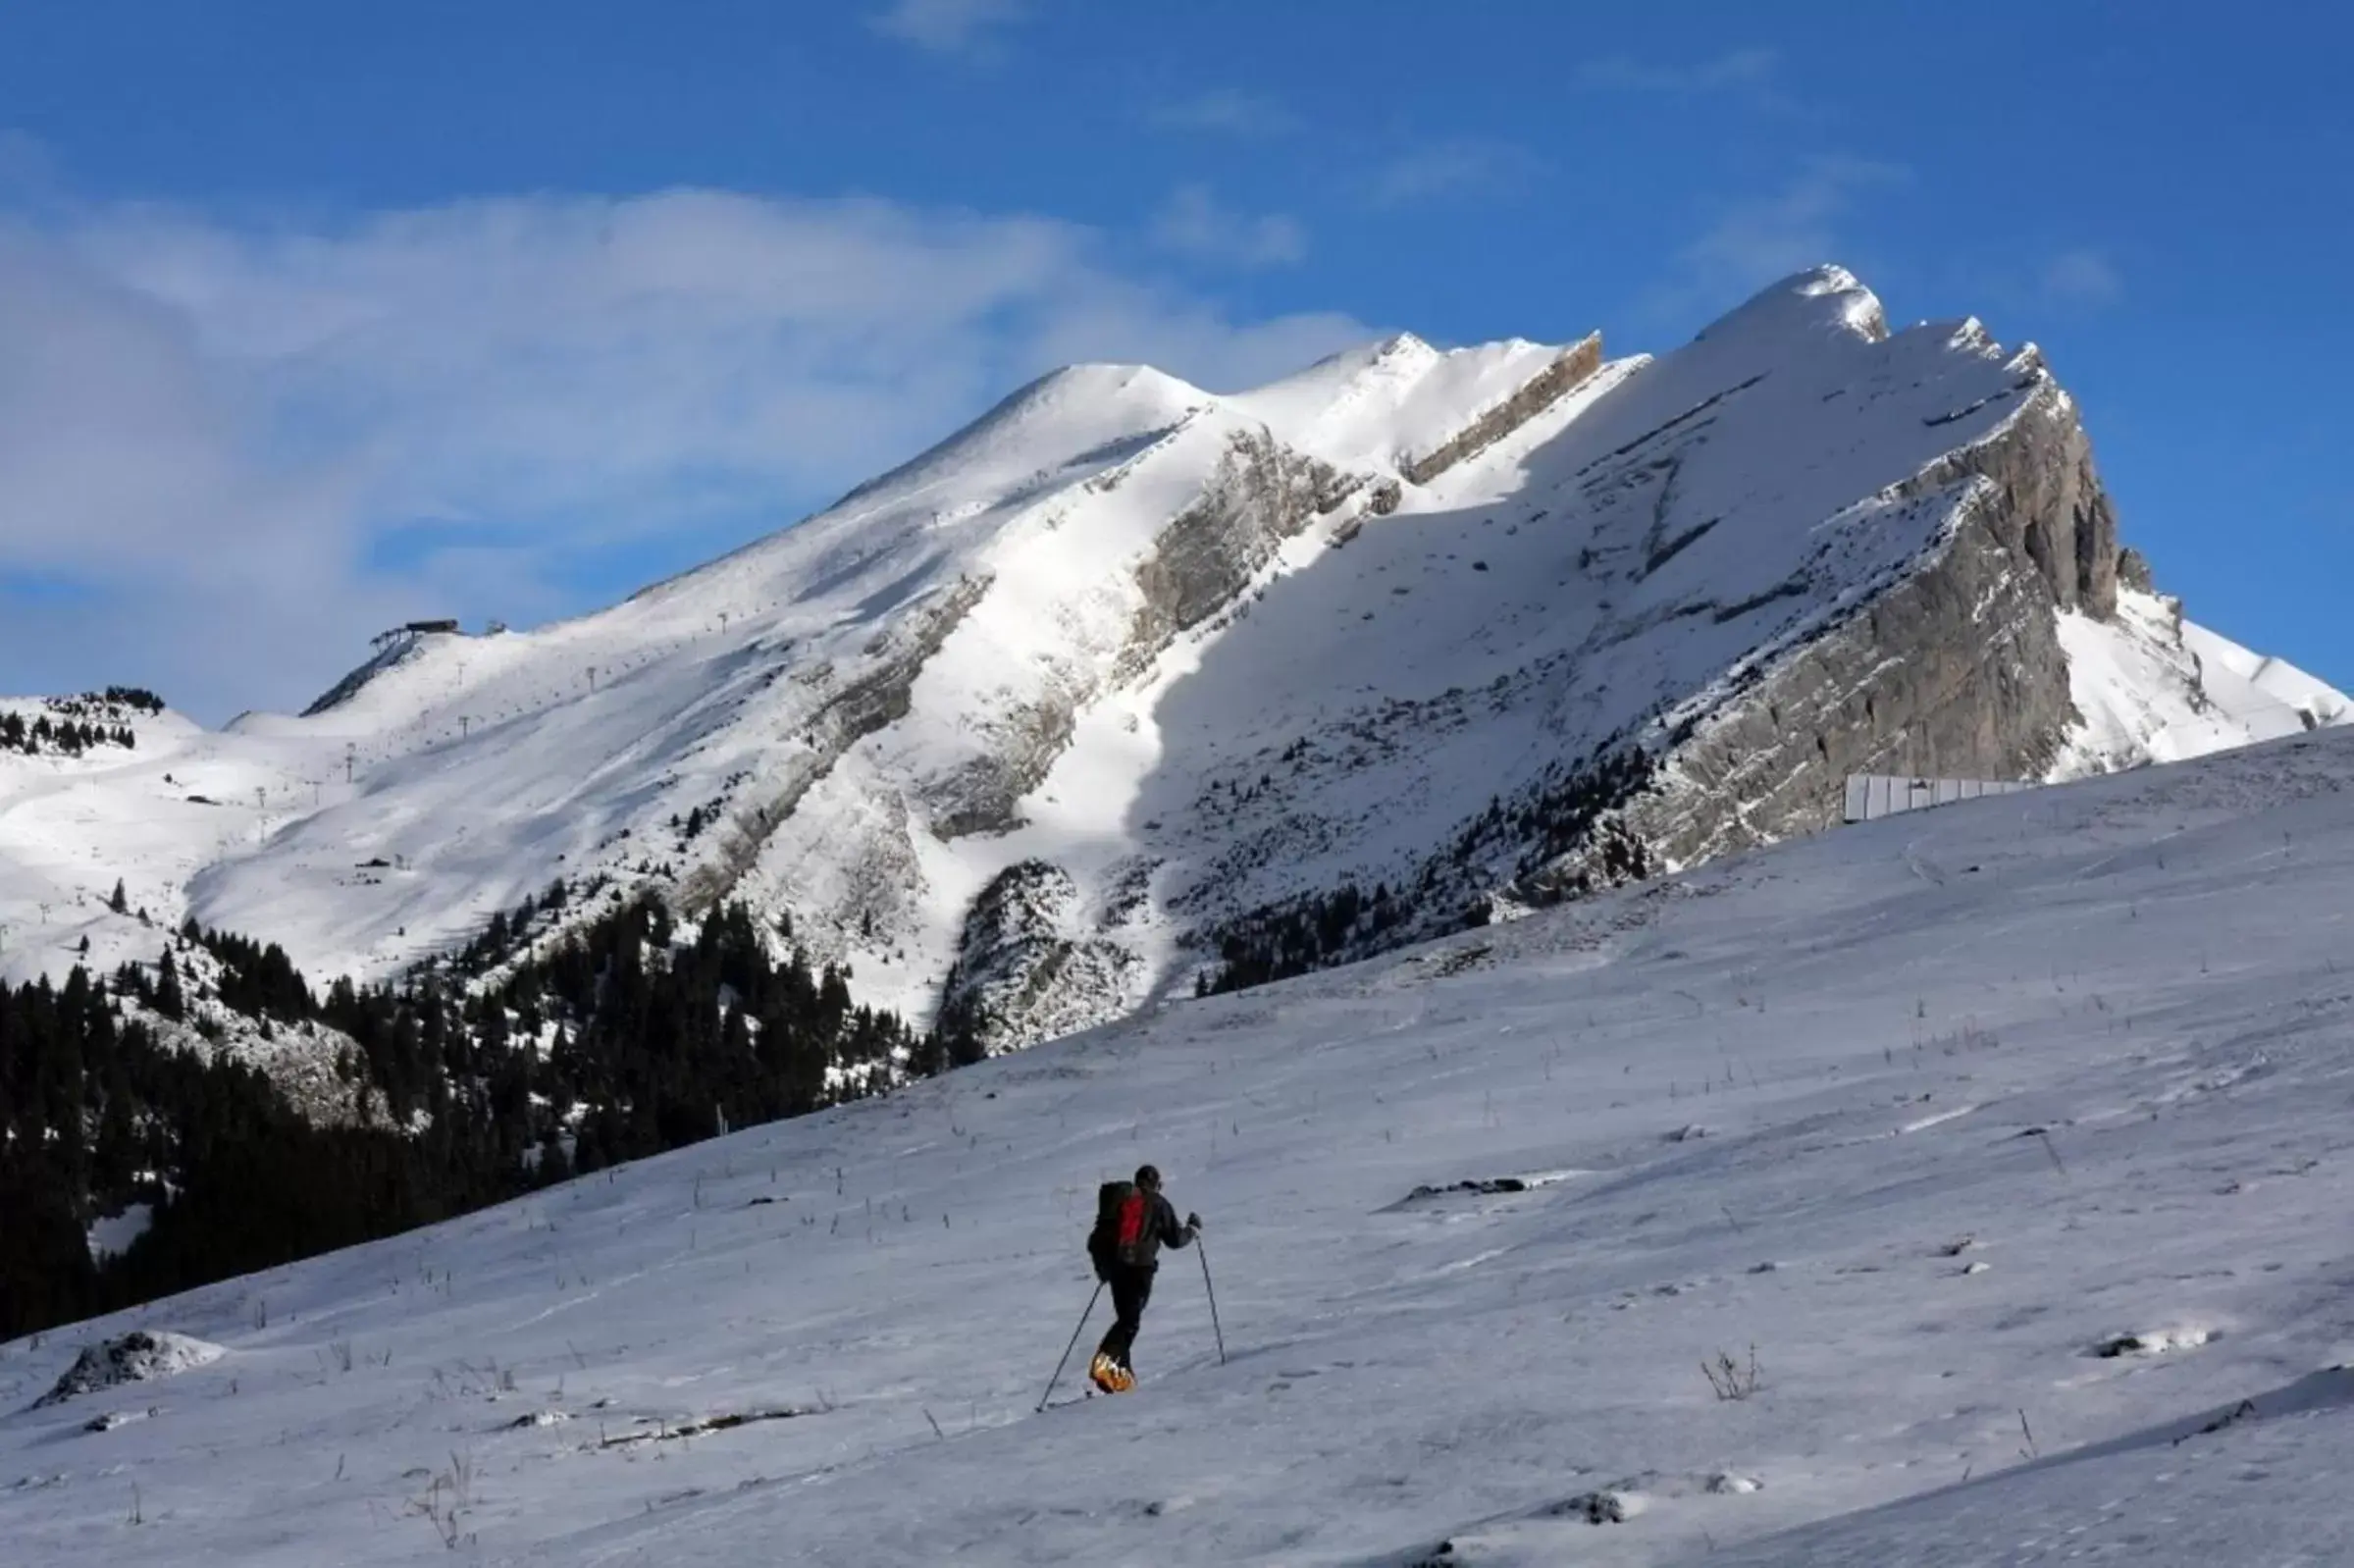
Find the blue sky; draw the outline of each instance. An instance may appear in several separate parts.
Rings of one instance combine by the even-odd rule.
[[[2311,6],[2046,3],[1893,8],[1463,3],[1084,5],[1069,0],[392,6],[19,0],[0,10],[0,692],[148,683],[205,717],[301,703],[360,656],[380,623],[417,613],[531,622],[596,605],[793,518],[960,424],[1027,376],[1071,358],[1144,358],[1212,386],[1245,385],[1385,329],[1449,341],[1604,332],[1612,351],[1668,348],[1765,281],[1820,259],[1855,267],[1901,320],[1979,314],[2006,342],[2035,339],[2081,401],[2126,530],[2199,620],[2346,684],[2354,670],[2339,586],[2354,569],[2354,480],[2333,456],[2353,355],[2354,122],[2341,79],[2354,26]]]

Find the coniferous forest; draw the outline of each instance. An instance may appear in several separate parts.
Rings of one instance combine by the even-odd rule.
[[[318,997],[279,948],[188,924],[154,963],[0,991],[0,1334],[3,1338],[451,1217],[571,1176],[678,1147],[734,1127],[812,1111],[946,1069],[948,1044],[851,1001],[843,973],[810,967],[781,926],[772,945],[742,907],[724,908],[686,929],[652,896],[606,913],[551,947],[526,949],[531,927],[550,921],[568,895],[560,885],[492,927],[448,964],[380,988],[340,980]],[[339,1125],[306,1119],[263,1073],[229,1055],[167,1046],[145,1017],[212,1024],[202,1002],[228,1008],[272,1029],[317,1022],[349,1036],[335,1072],[371,1113]],[[122,1253],[93,1263],[84,1236],[89,1219],[133,1201],[152,1205],[151,1226]],[[204,983],[175,951],[207,954]]]

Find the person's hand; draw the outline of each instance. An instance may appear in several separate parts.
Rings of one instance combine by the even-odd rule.
[[[1203,1228],[1202,1222],[1198,1214],[1189,1213],[1186,1222],[1188,1229],[1197,1233],[1201,1231]]]

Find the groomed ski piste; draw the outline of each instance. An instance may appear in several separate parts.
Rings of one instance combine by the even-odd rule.
[[[2254,749],[1849,828],[1354,967],[1157,1012],[828,1114],[748,1130],[442,1227],[210,1288],[0,1349],[0,1560],[12,1564],[769,1564],[1803,1565],[2337,1563],[2354,1551],[2342,1457],[2354,1443],[2354,734],[2326,731]],[[1219,1363],[1196,1254],[1170,1254],[1137,1350],[1140,1389],[1032,1413],[1090,1289],[1081,1244],[1098,1181],[1157,1162],[1178,1208],[1201,1211],[1229,1358]],[[136,1329],[192,1336],[220,1356],[33,1409],[85,1346]],[[1057,1397],[1074,1398],[1100,1305]]]

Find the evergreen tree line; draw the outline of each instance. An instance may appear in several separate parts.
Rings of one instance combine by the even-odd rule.
[[[1406,919],[1414,907],[1410,900],[1394,898],[1385,882],[1368,897],[1351,881],[1330,892],[1301,896],[1246,913],[1222,925],[1217,935],[1218,965],[1198,976],[1195,994],[1204,996],[1250,988],[1340,964],[1378,949],[1377,944]]]
[[[1654,868],[1647,846],[1608,814],[1647,789],[1656,774],[1656,761],[1641,747],[1623,745],[1582,768],[1553,764],[1510,801],[1497,797],[1396,890],[1382,882],[1368,896],[1353,881],[1261,906],[1226,920],[1212,933],[1218,961],[1196,978],[1197,996],[1244,989],[1364,959],[1392,948],[1487,924],[1490,889],[1508,885],[1523,896],[1543,900],[1578,896],[1648,877]],[[1582,853],[1583,864],[1554,885],[1537,885],[1551,862]]]
[[[135,748],[135,734],[129,725],[106,725],[70,718],[52,719],[46,714],[36,715],[28,725],[20,712],[0,713],[0,750],[38,755],[47,752],[76,757],[105,744],[131,749]]]
[[[109,685],[103,691],[83,693],[78,696],[48,698],[43,701],[51,710],[78,717],[108,709],[127,708],[151,715],[160,715],[168,706],[157,694],[143,687]]]
[[[45,980],[0,993],[0,1337],[7,1337],[451,1217],[580,1173],[668,1150],[733,1128],[861,1097],[950,1065],[950,1044],[851,1001],[845,974],[794,954],[779,963],[750,913],[734,906],[707,916],[687,940],[661,902],[650,895],[599,917],[549,953],[520,962],[486,991],[426,969],[393,986],[360,987],[340,978],[319,996],[279,947],[189,924],[154,967],[131,966],[100,981],[78,967],[60,987]],[[164,1019],[204,1021],[214,1002],[253,1019],[262,1030],[319,1022],[350,1036],[336,1071],[377,1113],[358,1125],[314,1125],[253,1068],[170,1047],[123,1004],[131,998]],[[153,1205],[152,1226],[122,1254],[93,1263],[83,1238],[90,1218],[132,1200]],[[198,980],[191,946],[217,960],[218,980]]]

